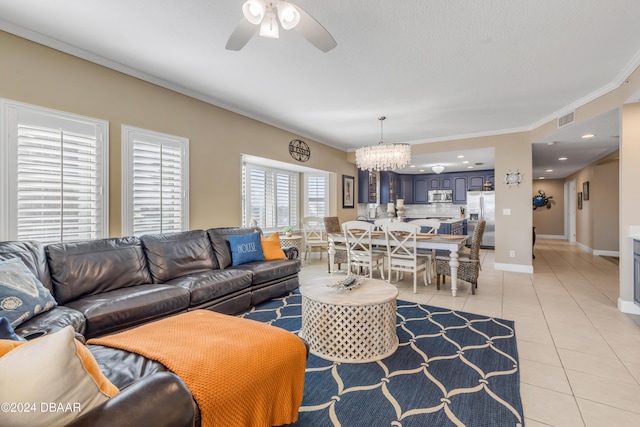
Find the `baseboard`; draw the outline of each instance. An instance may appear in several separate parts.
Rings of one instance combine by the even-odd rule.
[[[494,263],[494,269],[504,271],[524,273],[533,274],[533,265],[520,265],[516,264],[498,263]]]
[[[578,242],[576,242],[576,246],[582,250],[591,254],[593,254],[593,249],[585,245]]]
[[[613,251],[597,250],[593,250],[593,255],[598,256],[604,256],[619,257],[619,251]]]
[[[636,305],[634,302],[630,301],[626,301],[619,298],[618,301],[618,310],[624,313],[631,314],[640,315],[640,306]]]
[[[536,238],[545,239],[564,240],[566,240],[566,236],[562,235],[541,235],[537,234],[536,237]]]

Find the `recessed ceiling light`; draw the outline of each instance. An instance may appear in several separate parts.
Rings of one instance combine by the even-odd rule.
[[[458,155],[457,158],[463,158],[466,156],[462,155]]]
[[[542,180],[546,178],[544,176],[540,176],[540,177],[538,178]]]
[[[558,160],[563,161],[567,160],[569,158],[565,157],[561,157],[559,158],[558,159]]]
[[[595,137],[595,135],[593,134],[586,134],[581,136],[582,139],[589,139]]]
[[[551,173],[549,172],[553,172],[553,169],[547,169],[546,172]]]
[[[548,142],[547,145],[550,146],[555,145],[556,143],[556,141],[551,141],[553,142]]]
[[[422,172],[426,171],[423,169],[418,170],[421,172]]]
[[[414,168],[417,166],[414,165],[410,165],[410,168]]]
[[[467,164],[470,162],[468,161],[462,161],[462,164]]]
[[[475,166],[471,165],[466,168],[470,169],[473,169],[474,167]]]

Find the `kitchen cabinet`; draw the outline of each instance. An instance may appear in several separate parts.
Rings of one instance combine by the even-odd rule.
[[[358,170],[358,203],[377,203],[377,177],[376,172],[373,172]]]
[[[414,179],[413,186],[414,191],[413,192],[413,204],[424,204],[428,203],[428,180],[427,176],[423,175],[417,175]]]
[[[453,179],[453,204],[466,204],[467,180],[467,176],[455,176]]]
[[[452,189],[452,179],[451,175],[447,174],[443,174],[441,175],[433,175],[428,178],[429,182],[428,190],[433,190]]]
[[[472,190],[481,190],[483,189],[483,185],[485,181],[485,174],[470,174],[468,177],[468,182],[467,191]]]
[[[403,198],[405,204],[414,204],[414,199],[413,195],[414,193],[414,179],[413,175],[400,175],[400,198]]]
[[[397,200],[399,191],[400,183],[399,175],[397,173],[388,171],[380,172],[380,203],[384,205],[391,202],[396,204]]]
[[[634,251],[634,300],[636,304],[640,305],[640,240],[634,239],[634,245],[633,243]]]
[[[433,176],[428,178],[428,190],[436,190],[440,189],[440,178],[437,176]]]

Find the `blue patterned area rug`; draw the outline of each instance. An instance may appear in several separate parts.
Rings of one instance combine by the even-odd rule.
[[[396,352],[382,361],[360,364],[335,363],[309,354],[305,378],[305,391],[296,426],[313,427],[337,426],[354,427],[480,426],[485,427],[524,426],[524,420],[520,392],[519,369],[514,322],[398,300],[397,305],[397,332],[400,344]],[[263,303],[239,316],[271,324],[296,333],[301,329],[301,297],[297,290],[289,295]]]

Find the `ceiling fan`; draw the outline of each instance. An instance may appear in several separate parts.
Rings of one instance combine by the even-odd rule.
[[[260,0],[247,0],[243,5],[242,10],[244,16],[227,41],[225,49],[237,51],[243,48],[255,33],[259,26],[259,35],[264,37],[279,38],[278,20],[285,30],[293,28],[312,44],[323,52],[327,52],[337,46],[336,41],[326,29],[304,10],[298,6],[283,0],[272,1]],[[277,20],[274,8],[277,12]]]

